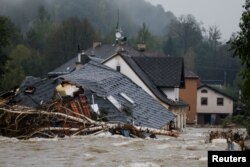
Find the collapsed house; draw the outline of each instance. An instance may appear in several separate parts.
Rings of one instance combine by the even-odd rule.
[[[89,63],[85,64],[82,68],[71,73],[67,75],[59,76],[58,79],[62,79],[85,89],[91,90],[92,93],[86,94],[87,98],[90,100],[89,104],[98,104],[99,111],[103,114],[103,113],[107,114],[106,117],[109,121],[116,121],[128,123],[134,123],[135,125],[147,127],[157,128],[161,128],[167,125],[170,121],[174,119],[174,115],[155,100],[150,96],[141,88],[136,85],[128,78],[122,74],[114,70],[99,63],[94,61],[90,61]]]
[[[1,134],[13,137],[27,138],[43,131],[43,135],[52,136],[48,132],[61,130],[60,133],[66,134],[72,131],[77,132],[84,129],[89,131],[94,123],[99,129],[103,129],[104,124],[101,125],[90,120],[109,123],[122,124],[127,124],[140,127],[158,129],[167,128],[169,124],[175,117],[171,112],[150,96],[141,88],[124,75],[102,64],[94,59],[92,59],[76,68],[70,73],[62,75],[53,73],[54,78],[44,79],[31,77],[27,77],[20,86],[19,90],[16,95],[7,102],[6,101],[7,109],[1,108]],[[20,132],[14,134],[13,130],[21,128]],[[16,114],[15,117],[11,117],[10,113]],[[28,117],[27,114],[33,115]]]

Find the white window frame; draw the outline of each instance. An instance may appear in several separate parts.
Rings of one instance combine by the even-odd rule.
[[[134,100],[128,96],[128,95],[123,92],[120,93],[121,96],[132,104],[135,104]]]
[[[119,110],[121,110],[122,106],[121,103],[119,103],[112,95],[108,95],[110,96],[107,96],[107,99]]]

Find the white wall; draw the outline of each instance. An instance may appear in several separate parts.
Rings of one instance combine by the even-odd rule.
[[[154,98],[157,99],[153,93],[151,91],[142,81],[137,75],[123,59],[118,55],[116,56],[104,63],[104,65],[105,65],[115,70],[116,70],[117,65],[118,66],[120,66],[120,72],[125,75],[129,78],[139,86],[150,95]]]
[[[179,100],[179,88],[163,88],[161,89],[166,96],[170,99],[175,101],[178,100]]]
[[[214,91],[204,87],[198,90],[197,91],[197,113],[223,113],[232,114],[233,110],[233,101],[230,99]],[[201,105],[201,97],[207,97],[208,101],[208,104],[206,105]],[[224,103],[223,106],[218,106],[217,103],[217,98],[222,98],[224,99]],[[205,93],[201,93],[201,89],[202,90],[205,89],[209,92]]]
[[[115,70],[117,66],[120,66],[120,72],[125,75],[129,78],[155,99],[159,101],[165,108],[169,109],[170,106],[160,101],[151,91],[137,75],[125,61],[118,55],[103,63],[105,65]],[[186,109],[184,106],[183,108],[179,107],[177,108],[171,108],[170,111],[172,111],[176,116],[176,124],[178,128],[182,130],[186,125],[185,118],[186,120]],[[174,101],[176,98],[179,99],[179,88],[174,88],[167,90],[167,89],[163,91],[164,93],[166,92],[168,96],[168,98],[171,98],[172,97]]]

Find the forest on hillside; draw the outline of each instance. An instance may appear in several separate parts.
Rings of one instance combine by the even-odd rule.
[[[221,32],[217,27],[212,25],[208,28],[204,28],[202,24],[191,15],[184,15],[178,18],[170,11],[165,11],[161,5],[154,6],[143,0],[70,0],[72,1],[64,0],[0,0],[0,33],[7,35],[5,41],[1,42],[0,51],[1,66],[0,71],[0,89],[9,89],[20,84],[24,77],[29,75],[45,77],[48,72],[76,55],[78,43],[83,50],[92,46],[93,41],[101,41],[104,43],[113,43],[115,38],[114,33],[117,22],[119,8],[119,22],[124,34],[128,39],[128,44],[134,46],[142,39],[147,45],[147,49],[156,51],[163,52],[167,55],[184,57],[185,65],[188,69],[193,70],[202,80],[219,81],[223,82],[226,86],[236,88],[240,79],[238,76],[241,64],[239,60],[233,57],[233,53],[229,49],[227,43],[221,41]]]

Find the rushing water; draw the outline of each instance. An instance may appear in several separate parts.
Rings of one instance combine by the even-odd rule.
[[[27,167],[31,166],[38,167],[87,167],[91,166],[98,167],[157,167],[173,166],[176,167],[180,166],[197,167],[207,166],[207,150],[226,150],[226,141],[223,139],[218,139],[210,143],[205,143],[205,139],[210,129],[194,128],[186,128],[184,132],[177,138],[162,136],[157,136],[157,139],[141,139],[127,138],[120,136],[112,136],[108,133],[91,136],[85,136],[61,139],[57,138],[53,139],[45,139],[35,138],[28,140],[19,140],[12,138],[0,137],[0,167]],[[235,149],[239,149],[237,145]]]

